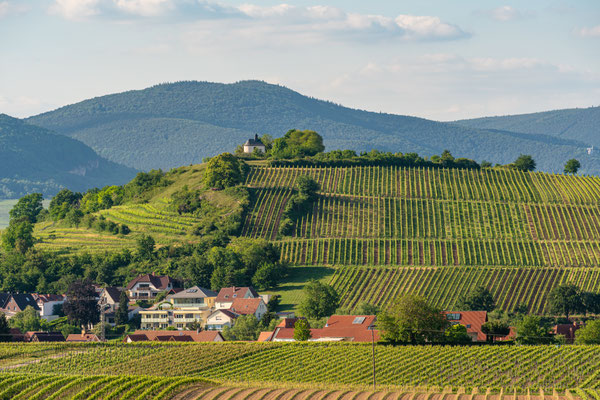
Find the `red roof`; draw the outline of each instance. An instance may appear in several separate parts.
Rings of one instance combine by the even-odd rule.
[[[182,341],[205,342],[223,341],[223,339],[219,331],[203,331],[199,332],[193,331],[189,331],[141,330],[136,330],[134,333],[127,336],[126,341],[129,337],[129,341]]]
[[[368,327],[373,326],[376,320],[376,315],[332,315],[327,322],[326,327],[354,327],[359,326]]]
[[[173,279],[168,276],[159,276],[152,274],[144,274],[146,275],[141,275],[137,277],[128,283],[127,288],[129,290],[133,288],[137,283],[150,283],[156,288],[160,290],[166,290],[168,285],[170,282],[173,286],[177,286],[177,282]]]
[[[325,327],[320,329],[311,329],[311,340],[333,340],[362,342],[379,341],[379,330],[368,329],[376,323],[376,316],[372,315],[334,315],[329,318]],[[276,327],[271,339],[292,340],[294,333],[294,328],[297,318],[286,318]]]
[[[66,340],[68,342],[98,342],[100,341],[96,334],[87,333],[85,334],[69,334]]]
[[[487,311],[443,311],[450,323],[458,323],[465,326],[469,334],[476,334],[477,341],[486,341],[487,335],[482,332],[482,326],[487,320]]]
[[[279,328],[294,328],[295,326],[296,321],[301,318],[285,318],[276,326]]]
[[[259,342],[263,342],[270,341],[272,337],[273,333],[273,331],[270,331],[266,332],[260,332],[259,336],[257,340]]]
[[[237,298],[258,298],[259,296],[257,292],[251,287],[237,287],[233,286],[235,287],[222,288],[219,292],[216,298],[216,302],[230,302]]]
[[[262,298],[235,298],[230,309],[237,314],[244,315],[251,315],[255,314],[262,301]]]
[[[50,294],[32,294],[32,295],[36,301],[40,301],[46,303],[46,302],[57,301],[64,301],[66,296],[62,295]]]

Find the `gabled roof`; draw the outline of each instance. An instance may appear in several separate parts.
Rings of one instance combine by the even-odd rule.
[[[366,329],[365,327],[340,327],[338,328],[333,328],[311,329],[311,341],[341,341],[364,342],[379,341],[379,330]],[[273,333],[270,340],[282,340],[289,341],[293,340],[294,332],[294,328],[276,328]]]
[[[160,290],[166,290],[169,283],[173,284],[173,286],[177,286],[178,282],[168,276],[159,276],[152,274],[144,274],[146,275],[141,275],[129,282],[126,288],[130,290],[138,283],[150,283],[156,288]]]
[[[244,315],[251,315],[255,314],[261,303],[264,303],[261,298],[235,298],[232,303],[231,310],[237,314]]]
[[[25,334],[26,338],[30,341],[47,342],[64,342],[65,340],[64,336],[59,332],[36,332],[30,331]]]
[[[8,293],[0,292],[0,308],[4,308],[5,306],[5,304],[10,297],[10,293]]]
[[[66,340],[68,342],[98,342],[101,340],[95,334],[91,333],[88,333],[84,334],[69,334]]]
[[[216,297],[217,293],[213,291],[203,288],[196,286],[183,290],[169,296],[169,298],[199,298]]]
[[[213,312],[209,315],[208,315],[207,319],[211,318],[212,316],[216,314],[221,313],[232,319],[234,319],[238,317],[239,316],[235,313],[229,310],[225,309],[220,309]]]
[[[252,138],[248,139],[244,144],[245,147],[247,145],[252,146],[265,146],[260,139],[259,139],[257,134],[256,133],[254,138]]]
[[[258,298],[259,294],[251,287],[237,287],[233,286],[235,287],[221,288],[216,298],[216,302],[232,302],[236,298]]]
[[[17,305],[20,310],[25,310],[26,307],[29,306],[39,311],[40,309],[37,303],[31,294],[16,293],[10,295],[11,297]],[[10,298],[5,302],[5,304],[9,302]]]
[[[452,323],[458,323],[465,326],[467,328],[467,332],[471,334],[477,334],[477,341],[486,341],[487,335],[482,332],[482,326],[487,320],[487,311],[444,311],[443,314],[445,314],[447,319]]]
[[[173,341],[182,342],[180,341],[207,342],[222,341],[223,339],[219,331],[203,331],[199,332],[195,331],[189,331],[141,330],[137,330],[132,334],[128,335],[125,340],[133,342],[138,341]]]
[[[105,295],[115,303],[119,303],[122,290],[120,288],[116,287],[106,287],[103,292]]]

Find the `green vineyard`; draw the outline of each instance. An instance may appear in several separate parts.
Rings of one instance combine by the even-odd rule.
[[[204,379],[208,381],[240,383],[245,382],[262,382],[359,387],[369,386],[372,381],[371,346],[367,344],[347,343],[234,343],[172,344],[155,343],[62,345],[52,353],[35,361],[15,363],[20,356],[11,349],[0,362],[0,368],[34,377],[51,371],[58,376],[70,377],[75,375],[95,377],[100,370],[103,375],[113,375],[112,384],[116,385],[119,379],[126,380],[135,375],[141,380],[152,374],[157,382],[164,378]],[[564,346],[560,347],[538,346],[393,346],[377,345],[375,369],[378,384],[384,386],[414,388],[486,388],[510,391],[562,391],[573,388],[600,389],[600,348],[596,346]],[[42,349],[50,345],[32,345]]]
[[[333,266],[338,268],[331,282],[342,295],[343,305],[352,308],[362,301],[383,304],[399,293],[410,292],[424,294],[442,308],[453,308],[459,295],[476,283],[485,285],[493,292],[502,308],[509,310],[522,303],[527,304],[531,311],[542,313],[546,308],[545,294],[553,287],[564,282],[573,282],[588,290],[600,289],[600,178],[580,177],[509,170],[474,170],[386,167],[252,167],[245,184],[252,189],[254,201],[243,226],[242,235],[276,241],[281,249],[282,259],[296,265]],[[320,184],[320,192],[310,211],[295,220],[291,236],[280,236],[279,230],[283,209],[293,193],[295,179],[302,175],[309,175]]]

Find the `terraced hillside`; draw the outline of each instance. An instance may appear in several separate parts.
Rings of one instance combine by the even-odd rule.
[[[295,265],[329,265],[338,267],[330,282],[343,294],[343,306],[352,307],[362,301],[382,303],[403,292],[415,292],[426,296],[440,307],[448,309],[453,307],[459,295],[481,283],[490,289],[502,307],[509,310],[523,302],[534,312],[543,312],[546,306],[545,295],[552,287],[565,282],[573,282],[591,291],[600,287],[600,178],[502,170],[425,169],[375,166],[367,167],[253,167],[245,183],[253,189],[254,205],[246,219],[242,234],[251,237],[261,237],[277,241],[282,249],[282,258]],[[278,234],[282,211],[291,195],[295,179],[301,175],[310,175],[321,185],[321,192],[311,211],[296,221],[292,236],[282,237]]]

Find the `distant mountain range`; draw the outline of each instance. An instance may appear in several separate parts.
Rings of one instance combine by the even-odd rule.
[[[511,162],[521,154],[531,154],[537,161],[538,169],[560,173],[566,160],[576,157],[582,161],[582,173],[600,173],[600,157],[594,154],[588,155],[585,148],[592,144],[577,126],[566,135],[554,135],[555,130],[524,130],[518,122],[510,126],[470,126],[469,120],[454,123],[438,122],[414,117],[361,111],[305,96],[287,88],[258,81],[245,81],[232,84],[197,82],[182,82],[158,85],[145,89],[98,97],[29,118],[28,122],[81,141],[107,159],[139,169],[168,168],[200,162],[202,158],[226,151],[230,151],[256,133],[268,133],[277,138],[291,128],[316,130],[323,136],[327,150],[348,149],[363,151],[374,149],[396,152],[417,152],[424,156],[439,154],[446,148],[456,156],[501,163]]]
[[[4,114],[0,114],[0,199],[17,198],[32,192],[41,192],[48,198],[54,195],[62,188],[67,187],[73,190],[85,190],[92,187],[124,183],[133,178],[136,172],[133,168],[123,166],[100,157],[87,145],[71,138],[55,134],[44,128],[34,126]]]
[[[543,134],[571,140],[576,140],[585,143],[591,147],[592,145],[600,150],[600,107],[568,109],[527,114],[480,118],[456,121],[458,125],[479,129],[494,129],[532,134]]]

